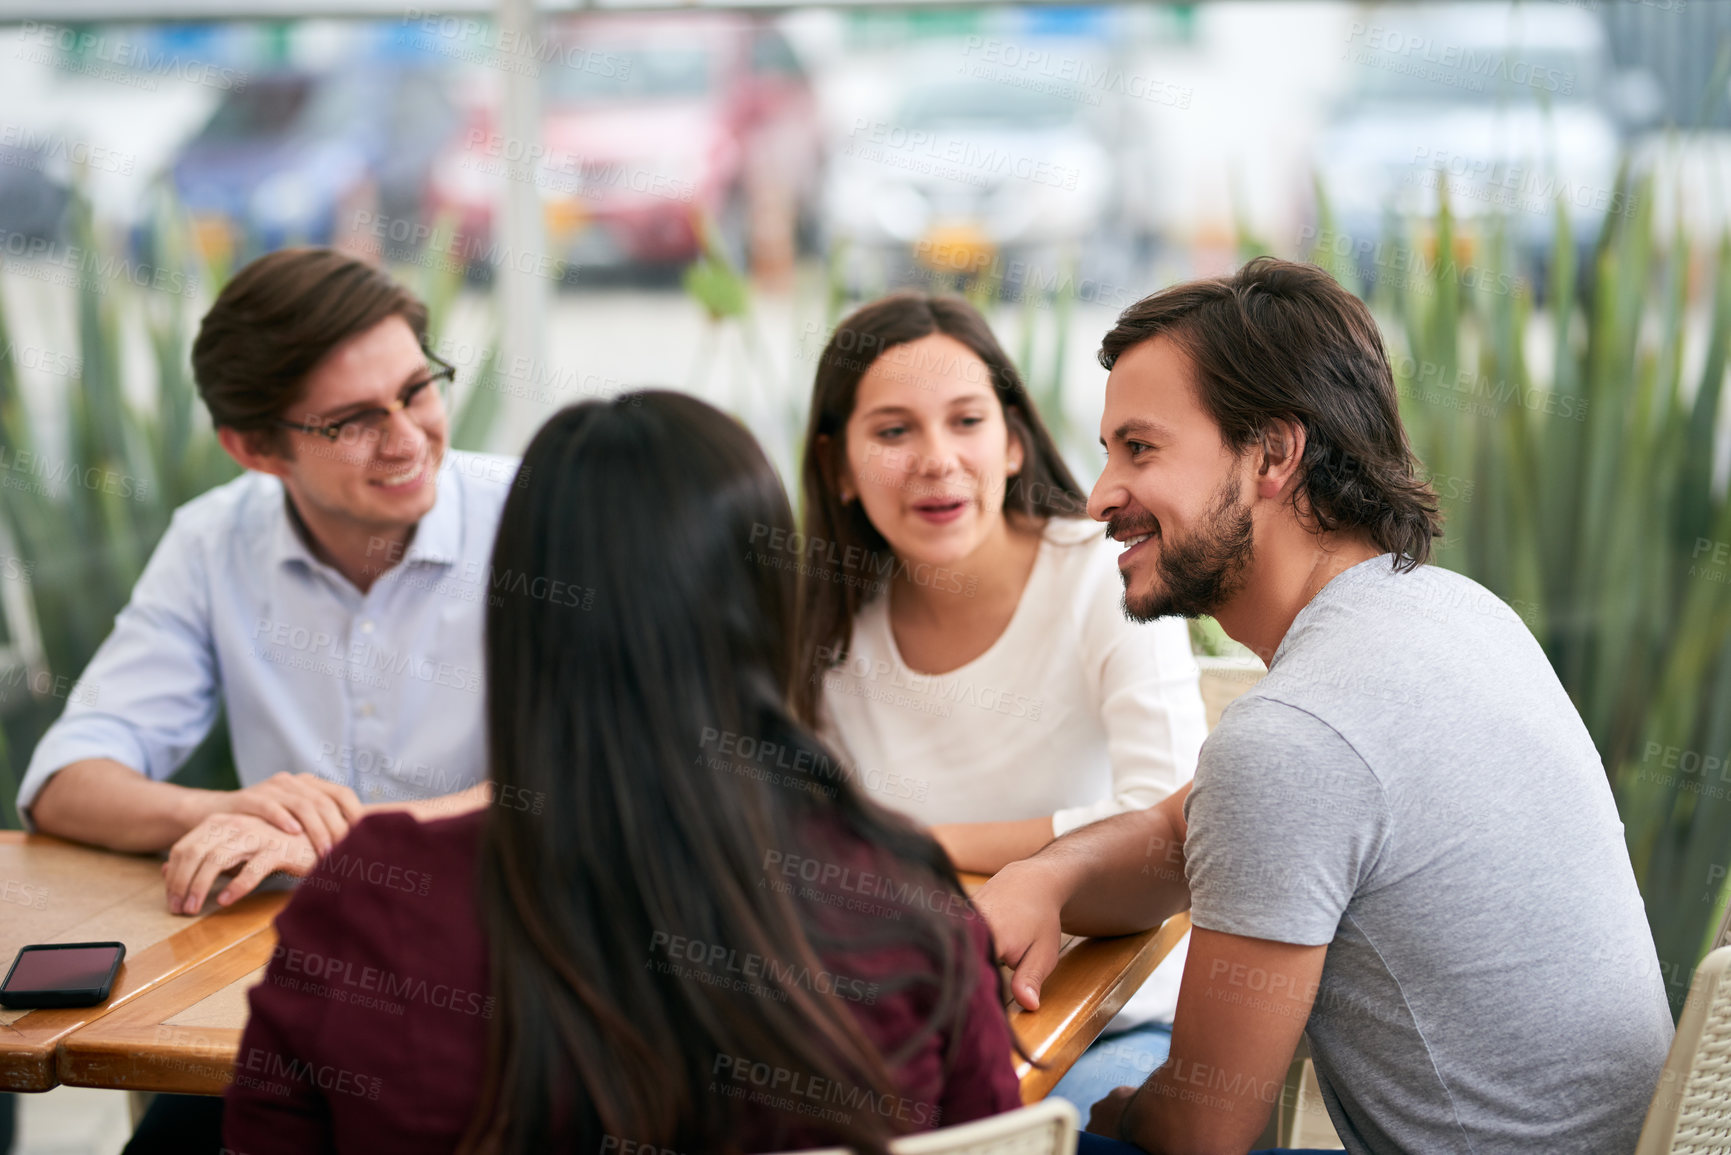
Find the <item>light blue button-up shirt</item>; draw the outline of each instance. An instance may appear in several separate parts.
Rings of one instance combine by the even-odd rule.
[[[234,760],[242,785],[254,785],[279,772],[310,772],[353,787],[363,802],[429,798],[461,790],[485,778],[483,628],[492,547],[502,507],[517,474],[516,460],[451,450],[440,469],[436,501],[397,563],[364,593],[313,555],[291,522],[281,482],[253,471],[179,508],[115,624],[68,698],[68,706],[34,751],[16,803],[22,817],[50,775],[76,760],[111,758],[160,781],[170,777],[210,731],[221,704],[227,711]]]

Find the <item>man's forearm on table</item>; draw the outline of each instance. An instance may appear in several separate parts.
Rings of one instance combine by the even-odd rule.
[[[29,808],[31,818],[40,832],[120,851],[146,852],[166,849],[210,814],[219,809],[215,792],[155,781],[130,767],[111,759],[95,758],[72,762],[45,781]]]
[[[1189,906],[1190,898],[1184,871],[1183,830],[1175,827],[1171,807],[1164,804],[1147,810],[1130,812],[1093,823],[1054,841],[1031,860],[1045,865],[1065,899],[1060,917],[1066,933],[1094,936],[1134,933],[1154,927]]]

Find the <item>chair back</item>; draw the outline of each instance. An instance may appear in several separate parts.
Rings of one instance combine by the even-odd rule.
[[[1049,1098],[1035,1104],[994,1116],[951,1127],[895,1139],[889,1144],[892,1155],[1075,1155],[1080,1118],[1075,1107],[1065,1100]],[[796,1155],[854,1155],[844,1148],[802,1151]]]
[[[1714,944],[1714,950],[1731,946],[1731,899],[1728,899],[1726,909],[1719,927]]]
[[[1307,1039],[1301,1039],[1300,1049],[1289,1069],[1288,1078],[1279,1103],[1272,1115],[1274,1134],[1271,1145],[1278,1148],[1294,1148],[1307,1150],[1342,1149],[1343,1145],[1334,1128],[1321,1092],[1313,1062],[1308,1053]]]
[[[1698,968],[1640,1135],[1635,1155],[1719,1155],[1731,1149],[1731,977],[1731,947],[1710,952]]]

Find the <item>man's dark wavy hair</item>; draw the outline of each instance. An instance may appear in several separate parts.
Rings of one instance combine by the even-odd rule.
[[[1102,343],[1098,360],[1108,371],[1127,350],[1159,336],[1170,339],[1190,360],[1202,404],[1217,424],[1227,448],[1240,453],[1261,440],[1274,420],[1302,424],[1307,438],[1293,504],[1302,520],[1318,531],[1364,530],[1381,549],[1394,554],[1396,570],[1411,570],[1427,562],[1443,526],[1437,498],[1410,446],[1400,420],[1392,374],[1381,336],[1366,306],[1317,266],[1260,256],[1231,276],[1192,281],[1156,293],[1127,308]]]

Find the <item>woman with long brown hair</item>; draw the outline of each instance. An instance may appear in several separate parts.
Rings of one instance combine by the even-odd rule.
[[[1116,547],[1086,515],[1086,502],[1010,361],[979,312],[961,298],[902,291],[865,306],[840,322],[819,359],[804,452],[802,535],[793,545],[803,567],[799,644],[804,663],[796,694],[803,717],[851,758],[853,774],[880,800],[928,827],[958,869],[993,872],[1078,826],[1165,799],[1190,778],[1207,727],[1186,626],[1178,618],[1138,627],[1123,616]],[[1139,1080],[1164,1057],[1184,951],[1180,947],[1114,1026],[1144,1028],[1094,1048],[1056,1090],[1085,1109],[1114,1085]]]
[[[228,1102],[226,1143],[248,1153],[325,1150],[511,1153],[626,1151],[749,1152],[841,1143],[880,1152],[892,1135],[970,1120],[1019,1105],[1010,1040],[987,936],[935,841],[856,791],[831,753],[792,716],[794,571],[756,547],[794,532],[786,492],[749,432],[707,404],[676,393],[648,392],[566,408],[537,433],[506,504],[488,575],[486,716],[493,801],[483,812],[422,824],[402,815],[364,820],[308,880],[278,921],[280,943],[253,1003]]]

